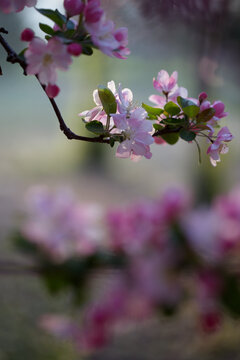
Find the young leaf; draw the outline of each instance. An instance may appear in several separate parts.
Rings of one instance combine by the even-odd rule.
[[[36,9],[39,13],[46,17],[50,19],[54,22],[61,27],[66,23],[67,19],[67,18],[56,9],[55,11],[50,9]]]
[[[52,36],[55,35],[55,31],[48,25],[47,24],[39,23],[39,26],[41,30],[47,34]]]
[[[174,102],[171,101],[169,102],[164,106],[164,110],[169,114],[172,116],[179,114],[181,110],[179,106],[174,103]]]
[[[158,131],[158,130],[162,130],[164,127],[162,125],[158,124],[153,124],[154,129]]]
[[[205,122],[209,121],[213,117],[215,113],[215,109],[213,108],[210,108],[206,109],[199,113],[197,117],[197,121],[200,122]]]
[[[145,109],[148,114],[149,119],[153,120],[157,119],[157,117],[161,115],[164,111],[163,109],[157,108],[152,107],[144,103],[142,103],[142,107]]]
[[[193,132],[185,129],[181,129],[179,133],[180,137],[184,140],[188,142],[192,141],[196,138],[196,134]]]
[[[94,120],[92,121],[87,123],[85,126],[87,130],[95,134],[102,135],[100,134],[104,134],[105,131],[103,125],[100,121]]]
[[[186,122],[184,118],[166,118],[168,119],[164,119],[161,121],[168,125],[182,125]]]
[[[107,115],[113,114],[116,113],[117,109],[117,103],[114,95],[110,89],[105,87],[100,87],[102,86],[98,87],[98,94],[102,104],[103,108]]]
[[[179,139],[179,135],[176,131],[176,133],[172,133],[161,135],[161,136],[168,144],[172,145],[176,144]]]
[[[185,99],[180,96],[178,96],[177,100],[179,105],[180,105],[183,110],[184,114],[191,118],[192,118],[196,117],[200,110],[200,108],[193,102],[187,99]]]
[[[89,46],[83,46],[82,49],[82,53],[88,56],[91,56],[93,53],[93,51],[91,47]]]

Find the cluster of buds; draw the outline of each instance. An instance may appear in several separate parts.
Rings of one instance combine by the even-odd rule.
[[[220,154],[228,152],[227,142],[231,141],[233,137],[228,128],[224,126],[216,135],[214,129],[219,126],[219,120],[228,115],[224,111],[225,105],[220,101],[216,101],[211,104],[204,92],[199,95],[198,99],[188,97],[188,93],[187,89],[178,86],[177,82],[178,74],[175,70],[170,77],[166,70],[161,70],[158,74],[157,78],[153,80],[153,87],[162,95],[150,95],[149,100],[154,103],[154,107],[142,103],[142,106],[136,106],[133,101],[133,95],[130,89],[122,89],[120,83],[117,89],[113,81],[109,82],[107,88],[101,87],[93,92],[93,98],[96,105],[93,109],[79,113],[79,115],[86,124],[86,128],[93,133],[100,135],[104,138],[109,139],[110,145],[113,146],[115,142],[120,142],[116,154],[117,157],[126,158],[137,160],[143,156],[148,159],[151,159],[150,145],[154,143],[161,144],[167,143],[173,145],[180,139],[189,142],[196,142],[198,149],[200,158],[200,148],[196,138],[205,138],[210,145],[207,150],[213,167],[220,161]]]
[[[56,97],[60,90],[56,83],[57,81],[57,69],[67,71],[72,61],[72,56],[88,55],[92,55],[94,47],[101,50],[104,54],[121,59],[126,59],[130,52],[127,47],[128,41],[128,29],[123,27],[116,29],[113,21],[107,19],[99,0],[64,0],[65,15],[56,10],[46,9],[36,9],[39,13],[53,21],[53,27],[42,23],[39,24],[40,29],[45,33],[45,40],[36,37],[32,29],[26,28],[21,35],[21,40],[29,42],[28,48],[21,52],[19,56],[23,57],[27,64],[26,71],[27,75],[37,75],[40,82],[45,88],[47,95],[51,98]],[[6,13],[23,10],[24,6],[35,6],[37,1],[31,0],[0,0],[0,10]]]
[[[106,345],[119,328],[119,324],[142,321],[158,315],[160,310],[165,314],[174,314],[186,298],[186,294],[196,303],[198,323],[205,332],[213,332],[219,328],[225,312],[234,317],[240,317],[240,287],[239,274],[235,265],[239,262],[240,238],[240,188],[234,189],[229,195],[216,198],[210,207],[193,207],[191,196],[182,190],[171,189],[159,198],[121,207],[102,209],[97,217],[91,206],[79,205],[66,191],[51,194],[45,188],[36,188],[29,193],[26,219],[21,229],[17,244],[23,249],[30,248],[39,265],[40,273],[51,291],[72,290],[76,297],[75,304],[80,297],[85,299],[84,309],[79,321],[48,315],[42,321],[42,326],[54,334],[71,339],[81,351],[93,350]],[[107,280],[99,297],[86,297],[86,285],[90,285],[95,273],[99,276],[102,272]],[[108,280],[107,273],[111,274]]]

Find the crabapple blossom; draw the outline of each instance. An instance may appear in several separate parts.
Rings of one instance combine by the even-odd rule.
[[[227,127],[223,127],[218,133],[216,140],[210,145],[207,151],[207,153],[210,157],[210,161],[213,166],[217,166],[217,162],[220,162],[220,154],[224,154],[228,152],[228,146],[224,143],[230,141],[233,139],[233,135],[232,135]]]
[[[37,4],[37,0],[0,0],[0,11],[1,11],[7,14],[10,13],[15,12],[19,12],[23,10],[25,6],[30,7],[32,7],[36,5]]]
[[[158,74],[157,79],[154,78],[153,81],[153,85],[156,90],[167,94],[172,91],[173,93],[177,88],[177,83],[178,75],[177,71],[175,71],[169,76],[168,72],[164,70],[161,70]]]
[[[28,221],[24,225],[22,230],[25,236],[31,241],[38,246],[56,262],[61,262],[72,256],[77,255],[82,256],[93,253],[99,245],[99,242],[102,235],[98,223],[101,217],[101,210],[97,207],[93,205],[79,206],[73,199],[73,195],[67,190],[61,190],[54,195],[49,193],[44,187],[37,187],[32,189],[27,198],[27,204],[29,215]]]
[[[159,92],[163,94],[163,96],[157,95],[150,95],[149,100],[159,107],[164,107],[168,101],[173,101],[175,104],[177,101],[177,97],[180,96],[184,98],[188,98],[188,90],[183,87],[179,87],[177,83],[178,76],[178,72],[174,71],[171,76],[164,70],[161,70],[158,74],[157,79],[153,78],[153,85],[155,89]]]
[[[26,60],[28,65],[26,70],[28,75],[37,75],[40,82],[44,85],[51,84],[55,84],[57,80],[57,75],[56,70],[59,69],[63,70],[67,70],[72,61],[71,57],[68,52],[66,47],[61,41],[56,38],[50,39],[47,43],[41,39],[37,38],[34,38],[29,45],[29,46],[25,53]]]
[[[150,133],[151,133],[153,129],[151,123],[146,119],[147,115],[146,111],[142,108],[136,108],[128,117],[124,114],[116,114],[112,115],[114,123],[117,129],[121,130],[125,140],[121,142],[117,149],[116,156],[122,158],[127,158],[129,157],[133,160],[138,160],[142,155],[148,159],[152,156],[149,145],[150,145],[154,142],[153,138]]]
[[[102,104],[98,94],[98,90],[97,89],[93,91],[93,100],[97,106],[90,110],[87,110],[80,113],[77,115],[84,119],[85,122],[89,122],[95,120],[102,122],[105,126],[106,125],[107,117],[106,113],[104,112]],[[116,94],[116,89],[114,81],[111,81],[107,83],[108,90],[109,88],[115,96]]]
[[[100,6],[100,0],[93,0],[88,2],[86,6],[84,11],[85,17],[85,27],[90,34],[93,42],[103,53],[109,56],[114,56],[121,59],[126,59],[126,56],[131,53],[127,47],[128,43],[128,29],[123,27],[115,30],[115,25],[112,20],[107,20],[105,14],[103,10]]]

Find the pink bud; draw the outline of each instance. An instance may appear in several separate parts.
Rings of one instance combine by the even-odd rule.
[[[59,94],[60,90],[60,89],[57,85],[53,84],[48,84],[45,90],[49,98],[53,98],[57,96]]]
[[[84,4],[82,0],[64,0],[64,7],[67,13],[70,17],[77,15],[79,15],[83,10],[85,5]]]
[[[205,100],[207,99],[208,95],[204,92],[203,92],[199,94],[199,102],[201,103]]]
[[[100,6],[100,1],[98,0],[92,0],[90,1],[89,1],[85,9],[85,19],[86,23],[95,23],[99,21],[103,15],[104,11],[103,10]]]
[[[21,40],[24,41],[31,42],[34,37],[35,34],[33,30],[29,28],[26,28],[26,29],[22,31],[21,36]]]
[[[82,46],[80,44],[76,43],[73,43],[69,45],[68,44],[67,49],[68,53],[74,56],[78,56],[82,54]]]

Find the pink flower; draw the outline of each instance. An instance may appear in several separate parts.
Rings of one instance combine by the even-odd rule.
[[[90,110],[87,110],[78,114],[78,116],[83,117],[85,122],[89,122],[95,120],[99,121],[103,123],[103,125],[106,125],[107,117],[106,113],[104,112],[102,104],[98,94],[98,90],[97,89],[93,91],[93,99],[94,101],[97,106]],[[107,86],[112,92],[116,97],[116,89],[114,81],[109,81],[111,82],[108,82]],[[112,121],[111,124],[112,125],[113,125]]]
[[[59,40],[55,38],[50,39],[47,43],[41,39],[35,37],[31,42],[28,49],[25,53],[26,60],[28,65],[27,68],[27,75],[38,75],[40,82],[45,85],[49,84],[55,84],[57,79],[57,75],[56,70],[59,69],[63,70],[67,70],[72,61],[71,57],[68,52],[66,46]]]
[[[175,103],[177,103],[177,97],[180,96],[184,98],[187,98],[188,96],[188,92],[186,88],[177,86],[174,90],[175,91],[171,91],[168,93],[168,97],[166,99],[166,96],[155,95],[151,95],[149,98],[150,101],[154,103],[157,107],[163,108],[166,105],[167,101],[171,101]]]
[[[81,0],[64,0],[64,7],[67,13],[70,17],[81,14],[85,6],[83,1]]]
[[[118,42],[119,43],[118,48],[117,50],[113,52],[113,55],[118,58],[121,59],[126,59],[129,54],[130,54],[130,50],[127,48],[128,42],[128,29],[124,27],[118,29],[114,32],[114,36],[115,38]]]
[[[177,88],[177,83],[178,75],[177,71],[174,71],[170,77],[168,73],[168,72],[164,70],[161,70],[158,74],[157,79],[154,78],[153,81],[154,88],[158,91],[161,92],[168,94],[170,91],[174,92]]]
[[[3,13],[19,12],[23,10],[25,6],[32,7],[36,5],[37,1],[38,0],[0,0],[0,11],[5,12]]]
[[[217,138],[209,147],[206,153],[210,155],[210,161],[213,166],[216,166],[218,161],[219,163],[220,161],[220,154],[224,154],[228,152],[228,146],[224,143],[230,141],[233,139],[233,135],[232,135],[227,127],[223,127],[219,132],[217,136]]]
[[[120,28],[116,30],[113,21],[107,20],[103,10],[100,6],[99,0],[92,0],[87,3],[84,13],[85,15],[85,26],[88,32],[90,33],[93,43],[105,54],[112,57],[114,56],[121,59],[126,59],[126,56],[130,54],[128,47],[127,49],[128,41],[128,32],[127,28]]]
[[[114,123],[117,129],[121,130],[125,140],[121,142],[117,149],[116,156],[122,158],[127,158],[129,157],[133,160],[137,160],[143,156],[149,159],[151,158],[152,154],[151,154],[149,145],[154,142],[153,138],[150,134],[153,129],[150,121],[146,120],[147,115],[146,111],[142,108],[136,108],[128,117],[124,114],[116,114],[112,115]]]
[[[73,256],[86,256],[94,253],[100,244],[102,236],[102,231],[99,225],[101,217],[101,209],[93,205],[80,205],[74,201],[73,196],[70,192],[65,189],[60,190],[52,195],[45,187],[35,187],[28,193],[27,204],[26,221],[21,231],[27,239],[34,244],[49,257],[56,262],[61,262]]]

